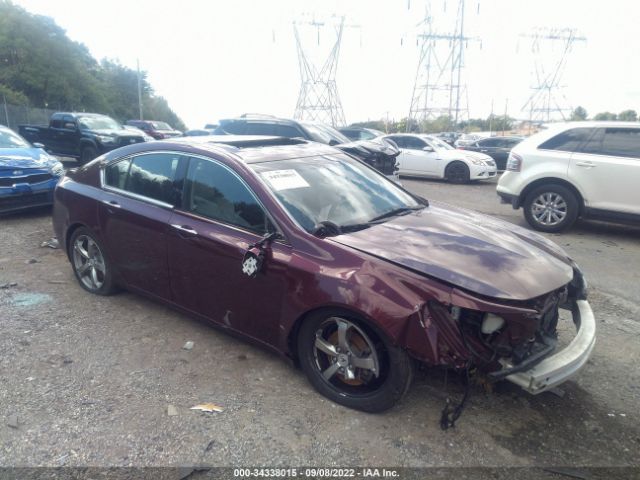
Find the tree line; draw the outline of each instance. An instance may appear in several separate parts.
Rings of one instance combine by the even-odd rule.
[[[593,116],[593,120],[602,121],[631,121],[633,122],[638,121],[638,113],[632,109],[628,109],[616,114],[608,111],[599,113]],[[579,106],[573,110],[570,119],[573,121],[582,121],[588,119],[588,112],[583,107]]]
[[[436,133],[448,131],[462,131],[466,132],[489,131],[511,131],[516,123],[515,119],[505,115],[499,115],[491,114],[486,119],[478,118],[456,122],[448,116],[444,115],[437,118],[420,122],[408,117],[403,118],[397,121],[393,120],[388,121],[382,120],[377,120],[353,123],[352,126],[358,127],[371,128],[389,133]]]
[[[70,40],[63,29],[48,17],[32,14],[8,0],[0,0],[0,101],[4,100],[10,104],[53,109],[63,111],[83,111],[107,114],[121,121],[138,118],[138,73],[114,60],[105,59],[99,62],[93,58],[85,45]],[[177,129],[184,130],[185,125],[163,97],[156,95],[147,78],[146,72],[141,72],[141,82],[143,113],[145,118],[167,122]]]

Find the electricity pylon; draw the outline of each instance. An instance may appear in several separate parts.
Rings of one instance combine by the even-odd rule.
[[[530,38],[532,51],[535,57],[534,61],[535,69],[535,82],[532,87],[533,91],[521,110],[528,112],[530,122],[547,122],[558,119],[567,120],[572,110],[569,102],[563,92],[565,86],[561,85],[562,78],[570,52],[576,42],[585,42],[586,38],[578,35],[577,30],[572,28],[543,28],[536,28],[532,34],[522,34],[521,37]],[[559,44],[560,49],[555,48]]]
[[[432,120],[442,116],[447,116],[453,125],[468,117],[468,107],[466,85],[463,81],[462,74],[464,67],[464,51],[469,40],[476,41],[480,39],[464,36],[465,0],[457,0],[456,16],[453,31],[441,33],[436,30],[436,26],[439,22],[430,2],[427,0],[425,17],[419,25],[423,27],[423,33],[419,34],[420,52],[409,116],[413,120],[420,126],[426,120]],[[411,127],[408,121],[407,128]]]
[[[315,20],[304,22],[294,22],[294,33],[296,41],[301,80],[301,84],[297,104],[295,109],[294,118],[296,119],[317,121],[330,124],[335,127],[344,126],[346,122],[336,83],[336,77],[341,43],[344,26],[344,17],[337,17],[338,23],[333,22],[326,24]],[[320,28],[326,26],[333,26],[335,30],[335,40],[329,53],[319,69],[304,48],[299,29],[299,25],[309,25],[317,28],[318,46],[320,42]]]

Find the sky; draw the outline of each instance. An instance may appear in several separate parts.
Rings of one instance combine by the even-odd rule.
[[[385,118],[399,119],[408,115],[418,66],[420,23],[425,17],[426,0],[160,0],[112,0],[106,3],[93,0],[12,0],[31,12],[52,17],[71,39],[85,44],[97,59],[109,58],[135,69],[137,59],[157,94],[164,96],[189,128],[202,128],[204,124],[250,112],[292,117],[300,89],[300,75],[293,25],[298,20],[301,41],[309,58],[317,63],[335,43],[335,16],[346,16],[336,77],[337,85],[347,123]],[[463,51],[468,114],[472,117],[486,117],[491,111],[524,119],[529,117],[525,106],[536,80],[535,67],[537,57],[548,69],[561,54],[559,42],[541,42],[539,55],[534,54],[529,35],[537,28],[574,28],[587,40],[574,43],[562,77],[563,107],[582,105],[591,115],[603,111],[640,110],[640,43],[637,38],[640,3],[636,0],[465,0],[465,35],[471,37]],[[430,0],[434,28],[441,34],[451,31],[457,0]],[[319,29],[303,24],[311,20],[324,23]]]

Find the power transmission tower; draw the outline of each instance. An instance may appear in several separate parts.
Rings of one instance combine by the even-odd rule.
[[[529,122],[547,122],[557,119],[567,120],[572,110],[569,102],[563,92],[564,86],[561,82],[569,55],[575,43],[587,41],[584,36],[579,36],[576,29],[570,28],[543,28],[536,28],[533,33],[519,35],[531,39],[531,49],[534,54],[535,82],[532,87],[533,91],[521,110],[529,112]]]
[[[465,36],[464,31],[465,7],[465,0],[456,0],[454,27],[452,31],[442,33],[436,30],[436,24],[441,24],[429,1],[427,1],[425,18],[420,24],[423,28],[423,33],[419,34],[420,52],[409,116],[421,128],[423,121],[432,120],[443,116],[448,117],[450,124],[454,125],[468,117],[468,107],[466,85],[463,81],[462,74],[464,67],[464,51],[469,40],[475,41],[480,39]],[[410,128],[409,121],[406,129]]]
[[[301,84],[297,103],[294,115],[295,119],[318,121],[330,124],[335,127],[342,126],[346,124],[342,105],[338,93],[336,78],[342,35],[345,26],[344,17],[333,17],[331,21],[325,23],[314,20],[308,21],[297,21],[293,23],[298,56],[301,80]],[[299,27],[303,25],[315,27],[317,31],[317,45],[320,46],[320,33],[322,26],[334,27],[335,35],[335,40],[327,56],[318,63],[314,62],[310,54],[303,44]],[[320,68],[316,68],[318,64],[322,64]]]

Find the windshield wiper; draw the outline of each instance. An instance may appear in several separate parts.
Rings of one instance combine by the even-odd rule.
[[[316,236],[323,238],[329,236],[334,236],[346,233],[353,232],[371,227],[370,223],[366,223],[342,225],[338,225],[330,221],[321,221],[312,229],[311,233]]]
[[[413,211],[420,210],[424,208],[424,206],[420,206],[412,207],[403,206],[389,211],[385,213],[373,218],[368,222],[370,223],[385,219],[390,217],[407,214]]]

